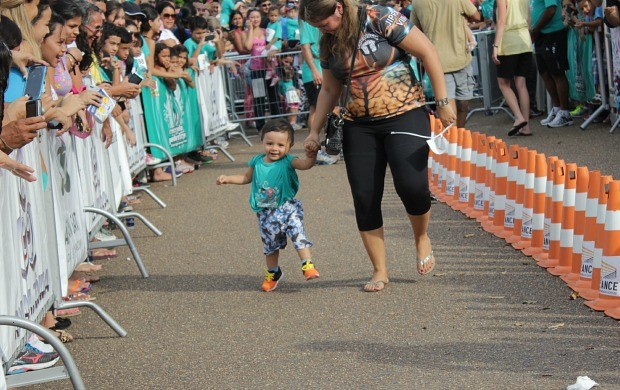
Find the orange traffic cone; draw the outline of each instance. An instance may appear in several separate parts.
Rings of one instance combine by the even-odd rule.
[[[522,222],[520,232],[514,232],[520,234],[520,240],[512,245],[516,250],[522,250],[524,254],[531,256],[535,252],[542,251],[542,236],[544,228],[544,212],[547,166],[545,154],[530,150],[527,155],[527,161],[524,191],[524,201],[522,213]],[[540,237],[540,242],[536,244],[538,248],[532,243],[535,231]],[[536,232],[537,228],[541,231]],[[538,225],[533,222],[537,221]]]
[[[586,205],[583,242],[581,248],[580,268],[578,281],[568,283],[569,287],[574,290],[580,292],[590,290],[592,283],[592,274],[594,255],[594,249],[596,237],[597,225],[596,221],[597,217],[598,202],[601,179],[601,172],[596,170],[589,172],[589,180]]]
[[[467,199],[467,203],[465,207],[461,210],[465,215],[471,218],[474,210],[474,204],[476,188],[477,165],[478,151],[478,145],[480,134],[481,133],[473,131],[475,132],[471,132],[471,151],[469,173],[469,178],[468,189],[469,193]]]
[[[463,138],[465,129],[461,128],[457,128],[457,138],[455,158],[454,181],[453,193],[452,196],[447,196],[446,203],[454,209],[454,206],[458,204],[459,201],[460,181],[462,166]]]
[[[463,135],[460,165],[460,170],[458,182],[458,202],[451,207],[456,210],[462,211],[468,206],[470,194],[470,187],[472,171],[471,167],[472,147],[472,133],[468,130],[463,130]]]
[[[445,179],[442,185],[442,192],[437,196],[440,201],[445,202],[453,198],[454,194],[455,180],[456,158],[458,134],[459,133],[457,128],[454,126],[448,130],[448,140],[449,144],[446,158],[447,159]]]
[[[552,205],[550,229],[549,240],[549,250],[547,259],[538,262],[539,266],[546,268],[557,266],[559,262],[560,242],[563,205],[564,185],[566,173],[566,166],[564,160],[558,160],[555,164],[552,197]]]
[[[445,154],[437,155],[433,154],[434,156],[433,164],[432,169],[432,183],[430,187],[431,192],[436,196],[441,192],[442,186],[442,180],[441,175]],[[439,119],[435,119],[433,135],[437,135],[442,132],[441,122]]]
[[[502,141],[497,146],[498,150],[496,156],[497,156],[496,163],[495,192],[493,216],[493,221],[490,227],[490,231],[497,236],[503,238],[507,237],[512,233],[504,228],[506,212],[506,205],[508,178],[510,156],[509,155],[506,143]]]
[[[547,174],[545,194],[544,224],[542,246],[542,250],[531,254],[531,255],[537,262],[545,260],[548,258],[549,246],[549,239],[551,220],[553,201],[552,203],[553,184],[553,180],[555,169],[555,164],[558,159],[556,156],[550,156],[547,161]],[[524,251],[523,253],[528,254]]]
[[[596,228],[596,232],[593,250],[592,273],[591,283],[589,289],[578,289],[580,296],[589,301],[593,301],[599,297],[599,292],[601,276],[602,254],[606,213],[608,198],[608,193],[607,189],[609,184],[612,180],[611,176],[605,175],[600,177],[599,190],[599,194],[597,206]]]
[[[508,241],[513,235],[515,220],[516,208],[517,186],[517,182],[519,159],[525,159],[526,155],[520,156],[520,147],[517,145],[510,145],[508,155],[509,159],[507,179],[506,199],[505,208],[505,212],[503,224],[503,231],[498,233],[500,237],[504,238]]]
[[[573,239],[573,243],[571,265],[571,271],[566,274],[559,277],[567,283],[576,282],[580,277],[580,273],[583,241],[584,237],[586,216],[586,209],[588,193],[589,179],[589,171],[587,167],[577,167],[577,185],[575,199],[574,221],[575,225]]]
[[[599,288],[599,298],[592,301],[585,302],[585,304],[594,310],[601,311],[605,310],[607,314],[620,314],[620,203],[620,180],[615,180],[608,183],[607,188],[604,189],[608,196],[603,234],[601,260],[601,268]]]
[[[429,150],[428,163],[428,168],[429,188],[431,192],[434,192],[436,188],[436,184],[434,181],[433,171],[434,165],[438,163],[436,161],[438,156],[431,150]],[[433,136],[438,133],[436,133],[436,123],[434,115],[430,114],[429,117],[429,123],[431,132],[431,136]]]
[[[577,164],[573,163],[566,164],[566,172],[565,176],[560,238],[560,248],[558,262],[558,266],[546,269],[550,274],[558,276],[568,274],[572,268],[572,257],[573,241],[575,222],[575,202],[577,183]]]
[[[476,181],[474,190],[475,192],[473,199],[470,199],[470,205],[472,210],[468,216],[471,218],[478,218],[483,216],[484,212],[484,200],[486,177],[487,173],[486,168],[486,146],[489,141],[488,137],[483,133],[479,133],[478,139],[476,157]]]
[[[476,220],[484,227],[493,223],[494,203],[494,195],[496,171],[496,150],[497,144],[502,141],[499,139],[495,139],[487,143],[486,154],[486,166],[487,174],[485,180],[485,196],[484,215]]]
[[[525,205],[526,191],[525,185],[528,161],[530,158],[530,152],[527,147],[520,147],[518,151],[519,156],[517,170],[517,177],[515,185],[515,202],[514,200],[515,213],[512,231],[512,235],[505,240],[509,243],[513,244],[521,240],[521,232],[523,217],[523,209]],[[527,194],[530,207],[533,203],[534,166],[532,167],[531,184],[529,191]],[[532,165],[535,165],[535,156],[536,152],[532,150]]]

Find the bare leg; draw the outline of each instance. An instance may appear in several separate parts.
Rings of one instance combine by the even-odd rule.
[[[527,134],[531,132],[529,124],[530,108],[530,98],[529,93],[527,87],[526,78],[521,76],[517,76],[514,80],[519,99],[520,112],[523,118],[528,124],[521,131],[522,133]]]
[[[498,84],[506,103],[512,112],[515,118],[513,125],[514,126],[522,123],[527,120],[523,116],[516,96],[510,85],[510,79],[498,77]],[[528,98],[528,106],[529,104],[529,96]]]
[[[561,110],[569,110],[569,97],[568,99],[569,92],[569,88],[568,81],[564,73],[560,73],[562,74],[555,76],[551,76],[555,84]]]
[[[383,227],[377,229],[368,231],[360,231],[360,235],[366,250],[373,266],[373,275],[370,282],[375,282],[382,281],[385,283],[389,281],[386,263],[386,253],[384,239],[384,232]],[[383,286],[377,287],[372,285],[364,288],[368,291],[373,291],[384,288]]]
[[[279,254],[279,250],[278,250],[273,253],[269,255],[266,255],[266,265],[268,269],[272,269],[278,267]]]
[[[545,88],[549,94],[551,98],[554,107],[560,107],[560,100],[558,95],[558,91],[556,87],[556,84],[554,80],[548,72],[546,72],[540,75],[543,79],[545,86]]]
[[[423,259],[430,254],[432,249],[430,239],[427,233],[430,216],[430,210],[426,213],[421,215],[412,216],[414,215],[408,215],[411,223],[414,235],[414,239],[417,251],[417,256],[419,259]],[[421,271],[426,271],[430,268],[432,263],[428,262]]]
[[[469,102],[468,100],[456,100],[457,116],[457,127],[460,128],[464,128],[465,126],[468,112]]]
[[[298,255],[301,261],[302,260],[310,259],[311,257],[311,253],[310,248],[303,248],[298,250],[297,251]]]

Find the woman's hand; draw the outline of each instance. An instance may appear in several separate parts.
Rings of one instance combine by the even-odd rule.
[[[8,122],[15,120],[21,119],[25,118],[26,114],[26,103],[29,99],[28,95],[16,99],[8,105],[5,109],[5,120]]]
[[[317,152],[320,148],[320,140],[319,135],[318,133],[310,132],[310,134],[308,135],[304,141],[304,147],[306,151],[312,153]]]
[[[4,153],[0,151],[0,167],[10,172],[14,175],[18,177],[22,178],[30,182],[36,181],[37,179],[33,174],[35,169],[20,163],[12,159]]]
[[[29,143],[38,135],[38,131],[44,130],[47,126],[47,123],[44,116],[37,116],[39,117],[34,117],[16,120],[2,126],[2,138],[9,148],[16,149],[20,148]]]
[[[92,105],[96,107],[100,107],[101,102],[103,98],[103,96],[97,92],[96,91],[88,90],[84,90],[78,95],[81,99],[85,106],[87,106]]]
[[[86,108],[86,106],[82,99],[80,95],[76,95],[72,93],[68,93],[62,101],[61,106],[66,113],[70,116],[74,115],[79,111]]]
[[[49,66],[47,62],[37,58],[32,54],[25,51],[19,50],[12,50],[12,60],[14,65],[16,65],[24,76],[27,77],[28,71],[26,67],[32,64],[39,64]]]
[[[456,122],[457,118],[450,104],[437,108],[436,113],[443,125],[445,127]]]
[[[494,46],[493,48],[492,57],[493,62],[497,65],[501,64],[500,63],[500,62],[497,55],[498,49],[498,48]]]

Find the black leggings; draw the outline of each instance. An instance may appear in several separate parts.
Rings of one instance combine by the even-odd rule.
[[[345,120],[343,148],[348,178],[353,197],[357,224],[360,231],[369,231],[383,227],[381,207],[386,169],[389,163],[395,188],[409,215],[422,215],[429,211],[431,203],[428,182],[428,155],[429,149],[425,139],[409,135],[389,134],[393,131],[414,133],[426,136],[430,136],[430,122],[426,110],[422,107],[391,118],[362,123]]]

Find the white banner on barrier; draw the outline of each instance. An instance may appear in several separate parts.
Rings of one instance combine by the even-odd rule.
[[[63,296],[67,296],[68,279],[75,268],[87,258],[87,245],[88,239],[83,210],[84,206],[78,170],[77,153],[75,149],[75,142],[82,142],[81,138],[76,140],[70,133],[65,133],[59,138],[54,130],[46,133],[49,155],[48,165],[51,179],[54,205],[53,209],[56,232],[56,238],[59,266],[61,291]]]
[[[212,139],[217,133],[221,133],[229,123],[225,99],[223,79],[220,67],[216,65],[211,72],[209,67],[201,71],[196,79],[196,83],[201,115],[203,132],[205,139]]]
[[[146,131],[144,125],[143,114],[140,97],[139,95],[136,99],[130,100],[127,101],[130,114],[130,120],[128,124],[129,128],[134,132],[137,142],[135,146],[130,146],[126,144],[126,152],[131,178],[146,168],[146,153],[144,145],[147,142],[146,137]]]
[[[106,157],[109,160],[110,174],[114,191],[114,203],[115,207],[120,204],[121,198],[131,193],[131,179],[126,152],[126,143],[119,124],[116,120],[109,118],[110,125],[113,135],[113,142],[107,150]]]

